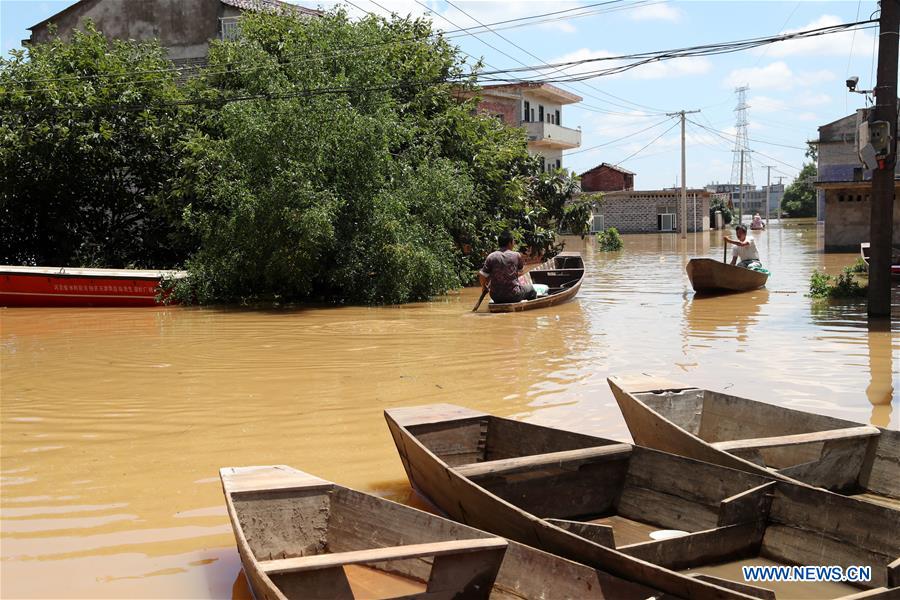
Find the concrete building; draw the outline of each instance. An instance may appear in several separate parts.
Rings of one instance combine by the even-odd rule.
[[[863,109],[818,128],[819,136],[815,143],[818,150],[817,179],[815,183],[820,207],[819,214],[824,216],[825,225],[824,244],[825,252],[858,252],[860,243],[870,241],[870,200],[872,171],[866,169],[860,160],[857,152],[859,123],[868,118],[868,109]],[[893,214],[893,246],[900,246],[900,199],[900,161],[895,170],[895,192]]]
[[[109,39],[157,40],[168,50],[169,58],[179,66],[201,65],[206,63],[210,39],[232,39],[239,35],[238,18],[246,11],[287,11],[303,15],[320,15],[320,12],[277,0],[81,0],[30,28],[31,36],[24,44],[36,44],[51,40],[51,30],[55,28],[57,36],[66,39],[88,19],[92,20],[100,31]]]
[[[614,227],[622,233],[680,232],[679,222],[681,194],[681,189],[666,189],[645,191],[627,190],[604,193],[602,199],[593,209],[592,231],[600,231],[609,227]],[[704,189],[687,189],[687,231],[706,231],[710,229],[709,207],[712,193]]]
[[[635,173],[623,168],[613,165],[604,162],[580,175],[580,185],[583,192],[604,192],[628,190],[634,190],[634,179]]]
[[[528,141],[528,150],[531,155],[539,157],[544,170],[548,171],[563,167],[563,151],[578,148],[581,144],[581,130],[563,126],[563,106],[580,102],[583,98],[555,86],[543,83],[517,83],[485,86],[481,88],[478,111],[495,116],[509,125],[525,127]]]

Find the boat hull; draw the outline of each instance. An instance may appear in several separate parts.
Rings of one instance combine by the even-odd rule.
[[[686,267],[688,277],[694,290],[699,293],[709,293],[738,292],[754,290],[765,286],[768,278],[767,274],[741,267],[735,266],[707,258],[696,258],[690,260]]]
[[[900,513],[900,432],[873,427],[701,389],[686,385],[645,376],[611,377],[608,381],[635,443],[659,450],[771,478],[820,487],[882,505]],[[737,442],[738,437],[748,439],[744,445]]]
[[[580,289],[585,273],[583,258],[577,253],[561,253],[552,259],[546,261],[525,275],[527,282],[549,285],[550,289],[550,294],[530,300],[513,303],[489,303],[489,311],[494,313],[517,312],[545,308],[561,304],[575,297]]]
[[[142,271],[103,269],[63,269],[32,267],[5,267],[0,267],[0,306],[15,307],[148,307],[160,305],[160,284],[164,277],[180,278],[184,276],[183,272],[171,271]]]

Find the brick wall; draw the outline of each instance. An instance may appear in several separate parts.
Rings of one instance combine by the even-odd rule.
[[[675,196],[663,197],[649,195],[645,196],[613,196],[607,195],[594,211],[594,216],[602,215],[604,227],[615,227],[622,233],[642,233],[659,232],[658,215],[664,213],[673,213],[680,219],[679,201]],[[687,219],[688,231],[709,231],[709,198],[705,196],[696,198],[696,220],[694,213],[694,201],[689,193],[687,203]]]
[[[518,100],[510,98],[510,99],[494,97],[486,97],[478,104],[478,112],[495,116],[502,115],[502,120],[506,123],[513,126],[519,126],[518,110]]]
[[[581,175],[581,189],[586,192],[609,191],[616,191],[633,189],[633,175],[624,173],[620,171],[606,167],[599,167],[586,172]]]

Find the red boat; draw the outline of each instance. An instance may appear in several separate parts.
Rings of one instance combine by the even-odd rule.
[[[142,307],[159,305],[158,296],[160,283],[165,278],[182,278],[187,274],[182,271],[39,267],[0,265],[0,306],[13,307]]]

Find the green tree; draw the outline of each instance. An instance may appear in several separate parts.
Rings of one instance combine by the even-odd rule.
[[[0,61],[0,262],[18,264],[125,266],[168,266],[183,260],[193,242],[180,225],[180,209],[167,204],[165,186],[177,169],[179,141],[185,129],[185,119],[173,103],[183,99],[163,50],[157,43],[110,42],[88,22],[84,32],[76,32],[68,43],[58,39],[10,53],[10,58]]]
[[[474,112],[474,100],[459,101],[460,92],[475,91],[456,49],[440,36],[433,36],[428,20],[370,17],[352,23],[341,9],[306,21],[287,15],[255,15],[242,18],[240,40],[212,45],[208,72],[198,84],[209,101],[221,103],[221,110],[207,112],[198,132],[185,141],[180,182],[187,223],[201,240],[200,250],[188,261],[192,276],[178,292],[205,301],[238,301],[250,299],[325,300],[340,302],[391,303],[423,299],[467,282],[503,228],[515,225],[525,208],[525,178],[530,168],[523,131]],[[251,100],[229,102],[237,96]]]
[[[786,188],[782,201],[782,209],[792,217],[806,217],[815,216],[817,211],[817,196],[814,184],[817,174],[815,163],[806,163],[795,181]]]

